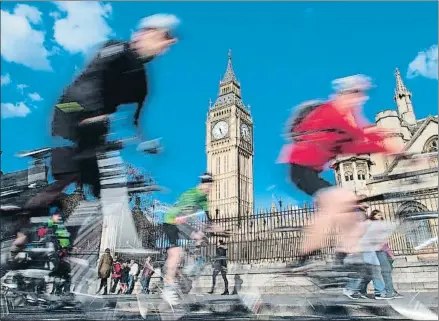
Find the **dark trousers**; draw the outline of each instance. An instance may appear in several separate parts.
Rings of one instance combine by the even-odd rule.
[[[228,292],[228,285],[227,272],[226,267],[216,267],[213,272],[212,279],[212,287],[211,292],[213,292],[215,288],[216,284],[216,278],[220,272],[223,279],[225,287],[225,292]]]
[[[60,176],[58,180],[50,185],[42,191],[33,197],[26,203],[25,207],[35,212],[41,209],[46,208],[55,201],[67,186],[74,182],[78,180],[78,175],[72,174],[68,175]]]
[[[102,294],[106,295],[107,294],[108,282],[108,278],[101,278],[100,286],[98,292],[98,293],[103,289],[104,289],[104,293]]]
[[[149,286],[151,279],[151,277],[149,276],[143,276],[140,281],[142,286],[142,293],[149,294]]]
[[[111,293],[115,293],[117,286],[120,280],[120,278],[113,278],[112,281],[112,286],[110,292]]]
[[[98,124],[91,126],[77,128],[77,138],[74,147],[60,147],[52,149],[51,166],[53,177],[57,180],[27,202],[26,207],[32,210],[35,209],[46,208],[55,201],[67,186],[74,182],[91,186],[91,191],[96,198],[100,198],[100,188],[101,190],[99,170],[96,153],[95,152],[96,148],[105,144],[105,137],[108,131],[108,124]],[[76,159],[77,156],[87,156],[80,159]]]

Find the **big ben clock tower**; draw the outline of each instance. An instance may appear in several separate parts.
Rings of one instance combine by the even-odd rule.
[[[233,71],[231,51],[229,49],[227,69],[220,83],[218,96],[214,104],[210,103],[206,124],[206,146],[208,171],[213,174],[214,184],[209,197],[210,202],[209,209],[212,217],[223,218],[236,215],[241,216],[252,215],[254,207],[253,164],[254,147],[253,142],[253,123],[249,108],[243,104],[241,96],[241,87]]]

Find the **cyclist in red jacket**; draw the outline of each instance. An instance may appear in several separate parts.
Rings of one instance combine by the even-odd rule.
[[[383,143],[383,133],[372,127],[366,128],[361,113],[361,107],[367,99],[366,90],[370,89],[370,81],[366,76],[357,75],[336,80],[333,83],[336,93],[328,102],[308,104],[289,124],[288,133],[294,142],[284,147],[282,152],[280,162],[289,164],[291,181],[301,190],[311,196],[315,196],[318,206],[315,224],[309,226],[307,232],[308,236],[304,245],[303,255],[299,261],[299,265],[305,264],[310,256],[323,247],[326,229],[335,225],[341,229],[342,248],[348,251],[353,248],[361,232],[356,230],[356,218],[354,209],[358,201],[357,197],[353,192],[343,188],[333,186],[319,175],[326,167],[328,163],[340,155],[353,154],[380,153],[400,153],[403,147],[392,144]]]

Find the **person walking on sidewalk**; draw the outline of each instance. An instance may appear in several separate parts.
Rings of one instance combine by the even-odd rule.
[[[119,284],[121,276],[122,268],[122,267],[121,263],[119,259],[116,259],[116,261],[113,265],[112,283],[112,287],[111,288],[110,293],[115,293],[116,291],[117,285]]]
[[[381,275],[385,285],[386,298],[403,298],[403,296],[397,292],[394,288],[392,274],[393,267],[394,255],[388,244],[389,243],[385,243],[381,249],[381,250],[376,252],[377,257],[379,261],[381,269]],[[377,210],[373,210],[370,215],[369,218],[371,221],[384,220],[384,217],[381,211]],[[361,289],[361,295],[366,296],[368,284],[373,281],[375,285],[375,279],[365,279]]]
[[[108,278],[110,277],[112,269],[113,263],[113,259],[110,253],[110,249],[108,248],[107,248],[101,258],[99,262],[98,269],[99,278],[101,279],[99,290],[97,292],[98,295],[100,293],[103,288],[104,290],[104,295],[107,295],[108,282]]]
[[[121,275],[120,282],[120,288],[117,294],[126,294],[128,287],[129,273],[130,269],[129,266],[129,262],[124,262],[122,265]]]
[[[130,264],[130,268],[128,282],[128,287],[127,294],[132,294],[132,293],[134,289],[137,278],[139,274],[139,265],[133,260],[131,260]]]
[[[142,293],[146,294],[150,293],[149,289],[149,285],[151,280],[152,275],[155,273],[153,267],[151,263],[151,258],[149,255],[144,262],[144,267],[142,271],[140,282],[142,286]]]
[[[225,287],[225,291],[220,295],[229,295],[228,287],[227,270],[227,248],[222,240],[219,240],[219,244],[216,249],[216,257],[213,264],[212,287],[210,292],[207,293],[212,294],[213,294],[215,289],[217,276],[220,272],[223,279]]]

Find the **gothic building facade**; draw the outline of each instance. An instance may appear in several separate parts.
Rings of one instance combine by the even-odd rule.
[[[416,154],[428,153],[430,157],[425,157],[423,161],[413,162],[396,157],[380,154],[360,155],[340,157],[333,164],[338,185],[352,190],[358,195],[374,196],[389,193],[394,193],[391,198],[371,204],[371,209],[379,209],[388,220],[403,218],[408,214],[416,212],[426,213],[430,212],[437,213],[438,207],[438,116],[431,115],[421,119],[416,118],[412,102],[412,94],[403,82],[400,72],[397,68],[395,72],[396,84],[394,99],[396,106],[396,110],[385,110],[378,113],[375,118],[376,128],[387,129],[392,133],[387,135],[384,145],[392,141],[404,146],[404,150]],[[394,234],[391,238],[391,245],[394,249],[403,247],[408,250],[396,254],[415,253],[414,249],[426,240],[434,240],[437,235],[437,219],[419,220],[413,230]],[[437,244],[433,242],[422,252],[429,253],[437,251]]]
[[[337,185],[351,189],[358,194],[364,194],[370,196],[392,191],[409,192],[414,191],[418,192],[436,190],[438,186],[438,157],[432,157],[428,160],[416,164],[400,158],[381,154],[367,154],[339,157],[333,164]],[[383,144],[395,142],[404,146],[404,150],[413,153],[438,153],[438,116],[431,115],[422,119],[416,118],[412,102],[412,94],[403,82],[400,72],[397,68],[395,72],[396,86],[394,94],[394,100],[396,104],[396,110],[385,110],[378,113],[375,117],[375,127],[390,131]],[[416,185],[410,183],[412,177],[418,177]],[[375,179],[378,175],[381,179]]]

